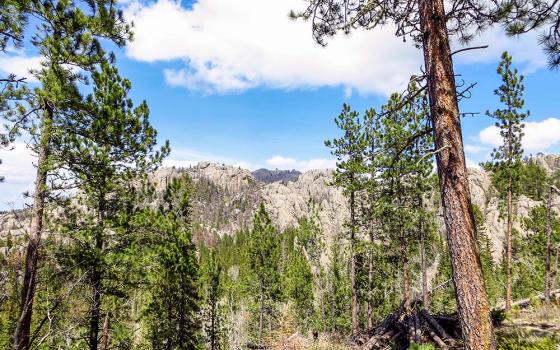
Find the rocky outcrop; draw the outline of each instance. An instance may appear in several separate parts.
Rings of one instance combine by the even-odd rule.
[[[491,240],[493,251],[493,256],[496,260],[500,260],[502,256],[505,243],[506,221],[504,215],[504,209],[499,200],[492,192],[491,179],[490,174],[481,169],[469,169],[469,181],[472,199],[473,203],[477,205],[483,213],[485,218],[485,232]],[[533,208],[537,207],[543,203],[521,195],[514,203],[514,211],[517,218],[522,218],[528,216]],[[531,158],[538,164],[544,168],[549,174],[560,169],[560,155],[543,155],[541,154]],[[514,223],[514,228],[522,235],[528,234],[522,224],[522,220],[517,219]],[[558,195],[553,197],[552,208],[558,213],[560,213],[560,199]]]
[[[260,203],[264,202],[274,222],[280,230],[296,226],[299,220],[310,215],[316,215],[321,225],[327,234],[340,231],[347,215],[346,201],[341,190],[329,185],[332,180],[332,172],[327,170],[313,170],[299,175],[296,180],[266,183],[258,180],[247,170],[236,167],[205,163],[200,163],[192,168],[164,168],[157,171],[153,176],[158,188],[163,189],[170,178],[189,173],[195,184],[195,193],[194,197],[196,237],[207,240],[215,236],[231,235],[240,230],[250,227],[253,214]]]
[[[332,170],[314,170],[303,173],[290,181],[264,181],[258,179],[248,170],[236,167],[203,162],[188,168],[161,168],[150,177],[156,184],[157,189],[162,190],[170,179],[186,173],[190,175],[195,185],[195,192],[193,196],[195,231],[195,237],[208,241],[227,234],[232,235],[239,231],[250,227],[253,215],[260,203],[264,202],[275,224],[281,229],[296,226],[299,219],[313,215],[317,217],[324,231],[327,242],[337,233],[343,231],[343,225],[348,215],[347,200],[340,189],[329,185],[332,181]],[[469,169],[468,173],[472,200],[483,212],[485,219],[485,231],[491,240],[495,259],[501,259],[504,243],[505,221],[500,212],[500,203],[492,192],[490,174],[481,169]],[[3,235],[10,231],[14,235],[19,235],[23,232],[26,221],[24,212],[19,212],[17,217],[12,213],[0,214],[0,231]],[[560,169],[560,155],[540,155],[532,158],[549,172]],[[534,207],[543,203],[521,196],[516,202],[515,209],[518,217],[527,216]],[[553,209],[560,213],[560,196],[554,196]],[[526,233],[519,219],[514,226],[522,235]],[[445,234],[444,224],[439,214],[441,233]],[[432,204],[436,210],[442,210],[435,199]],[[278,173],[271,171],[272,179]],[[291,177],[295,174],[289,171]]]
[[[256,180],[265,183],[282,182],[287,183],[285,182],[296,181],[301,174],[301,172],[294,170],[277,170],[279,169],[271,170],[262,168],[252,172],[252,174]]]

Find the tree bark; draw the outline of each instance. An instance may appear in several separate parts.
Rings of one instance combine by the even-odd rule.
[[[447,239],[452,262],[453,278],[465,349],[470,350],[495,350],[495,341],[493,332],[487,295],[485,290],[481,264],[477,248],[473,215],[464,154],[454,74],[446,25],[443,0],[420,0],[419,5],[425,66],[428,77],[428,87],[431,117],[434,129],[436,156],[445,223],[447,230]]]
[[[367,294],[368,292],[367,309],[367,326],[370,330],[373,326],[373,292],[372,288],[373,284],[373,265],[371,253],[369,257],[368,268],[368,287]]]
[[[551,241],[552,235],[552,212],[551,208],[552,196],[552,189],[553,188],[549,187],[546,210],[546,247],[545,270],[545,281],[544,296],[545,304],[547,308],[550,306],[551,274],[551,265],[552,245]]]
[[[429,303],[429,294],[427,278],[427,271],[425,253],[426,255],[425,248],[425,235],[423,230],[422,219],[420,222],[420,255],[422,275],[422,284],[423,306],[424,310],[429,311],[430,306]]]
[[[506,267],[507,271],[506,294],[506,311],[509,311],[511,309],[512,295],[512,214],[512,179],[510,174],[508,180],[507,207],[507,222],[506,245]]]
[[[90,350],[98,350],[100,313],[101,291],[101,274],[100,267],[97,262],[93,268],[91,282],[92,299],[92,303],[90,313],[89,345]],[[102,245],[102,240],[98,232],[96,239],[96,249],[101,253]]]
[[[351,234],[350,238],[351,244],[351,264],[350,268],[351,290],[351,314],[352,334],[358,334],[359,330],[358,317],[358,300],[357,296],[356,273],[356,263],[354,247],[355,245],[355,233],[356,229],[355,210],[355,192],[351,190],[350,197],[350,216]]]
[[[103,243],[105,203],[104,194],[101,194],[98,203],[98,221],[97,226],[95,229],[95,247],[97,255],[94,264],[92,267],[91,281],[92,303],[90,313],[89,342],[90,350],[97,350],[99,343],[99,329],[100,321],[101,301],[102,273],[101,258],[103,250]]]
[[[53,108],[47,103],[45,107],[45,113],[43,117],[41,128],[41,135],[38,147],[38,155],[36,175],[30,231],[26,254],[24,275],[21,294],[21,313],[14,334],[14,349],[21,350],[25,350],[29,349],[30,343],[30,332],[32,320],[33,305],[37,279],[38,258],[43,228],[44,205],[47,193],[47,180],[48,170],[49,147],[52,133],[53,113]]]
[[[108,350],[109,332],[109,312],[107,312],[105,318],[103,326],[103,329],[101,343],[101,350]]]
[[[259,344],[262,344],[262,340],[263,324],[263,320],[264,314],[263,316],[264,310],[264,297],[261,291],[260,301],[260,305],[259,324],[259,335],[258,333]]]
[[[552,276],[552,289],[556,289],[556,282],[558,271],[559,263],[560,249],[560,245],[559,245],[556,250],[555,265],[554,270]]]
[[[406,245],[406,241],[404,237],[404,233],[401,232],[400,241],[401,250],[402,278],[402,282],[403,304],[404,310],[407,315],[411,313],[412,309],[412,292],[410,283],[409,270],[409,260],[407,254]]]

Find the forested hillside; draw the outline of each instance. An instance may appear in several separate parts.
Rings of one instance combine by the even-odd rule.
[[[333,186],[333,171],[302,173],[296,181],[284,183],[263,183],[254,178],[249,171],[236,167],[205,163],[190,168],[162,168],[151,176],[155,191],[146,202],[149,208],[166,207],[170,190],[175,198],[189,198],[184,227],[189,228],[198,253],[190,253],[198,266],[200,300],[195,301],[202,310],[195,317],[206,323],[199,333],[215,339],[221,348],[244,348],[247,344],[278,343],[297,333],[293,340],[307,344],[315,333],[337,335],[342,341],[351,328],[350,308],[351,298],[348,265],[348,236],[344,234],[349,208],[342,191]],[[131,227],[133,243],[118,260],[127,273],[119,278],[111,273],[115,291],[108,290],[106,311],[114,327],[125,333],[114,337],[124,344],[140,346],[149,338],[149,322],[150,279],[162,277],[156,260],[166,249],[158,228],[158,214],[151,209]],[[515,300],[542,293],[544,284],[545,204],[543,196],[545,178],[559,171],[560,155],[539,156],[524,162],[520,196],[517,202],[515,273],[513,296]],[[360,308],[359,321],[362,329],[375,324],[399,306],[403,295],[399,286],[402,275],[398,263],[380,238],[371,242],[367,229],[357,233],[359,257],[356,268]],[[505,280],[503,273],[503,251],[506,223],[496,190],[492,184],[493,174],[482,169],[470,169],[469,175],[481,245],[481,256],[487,277],[489,295],[493,308],[502,305]],[[426,206],[434,213],[425,246],[426,271],[431,310],[435,313],[451,313],[455,310],[448,257],[445,253],[445,232],[436,195],[431,192]],[[79,305],[87,302],[76,289],[83,283],[83,276],[66,270],[63,265],[71,257],[67,238],[59,237],[60,226],[52,222],[46,233],[45,253],[49,258],[41,269],[48,273],[40,288],[51,289],[41,302],[58,310],[57,300],[66,305]],[[13,280],[19,273],[26,233],[29,227],[29,212],[22,211],[2,213],[2,236],[5,273],[2,292],[15,297]],[[71,323],[82,318],[75,308],[72,314],[59,313],[61,320],[44,332],[55,332],[53,338],[73,342],[82,334]],[[422,296],[422,272],[419,252],[415,249],[410,252],[411,291],[417,299]],[[16,299],[4,302],[3,323],[6,330],[14,316]],[[554,262],[553,271],[556,276],[560,222],[555,221],[553,230]],[[553,198],[552,209],[557,215],[560,208],[560,196]],[[268,257],[258,266],[253,266],[254,254]],[[265,278],[266,290],[258,291],[259,278]],[[114,303],[124,296],[127,301],[121,307]],[[6,331],[4,340],[8,345],[10,333]],[[171,264],[181,260],[170,255]],[[552,289],[559,287],[555,276]],[[263,326],[259,333],[261,312]],[[48,287],[55,280],[57,287]]]
[[[89,0],[5,0],[0,5],[0,69],[26,49],[37,56],[26,61],[25,76],[10,73],[0,77],[0,149],[7,154],[20,144],[33,159],[21,208],[0,212],[0,348],[13,350],[74,349],[104,350],[121,349],[187,350],[206,349],[464,349],[468,350],[557,349],[560,345],[560,155],[532,154],[524,149],[530,113],[525,103],[525,80],[507,51],[502,53],[495,72],[498,79],[485,114],[459,111],[459,102],[472,97],[476,83],[465,84],[454,71],[453,55],[486,47],[466,47],[452,52],[450,41],[465,44],[494,25],[505,29],[507,35],[520,35],[549,26],[539,37],[551,67],[560,66],[559,2],[529,1],[484,2],[429,0],[413,1],[309,0],[302,11],[289,11],[290,19],[310,21],[313,40],[322,45],[339,34],[391,25],[397,37],[411,40],[415,49],[422,49],[424,66],[394,93],[377,95],[376,106],[359,111],[344,103],[322,145],[331,158],[305,161],[277,155],[263,162],[269,165],[290,164],[305,169],[336,162],[333,170],[255,170],[207,162],[183,168],[162,166],[171,153],[171,143],[157,135],[156,122],[169,128],[164,135],[183,136],[162,120],[162,109],[154,120],[142,89],[151,83],[136,85],[121,72],[139,71],[127,60],[139,52],[126,51],[126,60],[117,59],[133,44],[134,29],[123,11],[142,20],[143,1]],[[220,60],[169,56],[175,61],[198,66],[178,70],[164,69],[165,83],[190,88],[200,85],[205,94],[236,92],[262,84],[268,88],[291,88],[272,67],[274,80],[267,83],[254,70],[244,76]],[[207,8],[195,1],[185,10],[179,2],[165,3],[164,10],[178,11],[180,15],[157,17],[148,35],[157,42],[142,53],[155,54],[177,27],[194,35],[205,29],[188,12]],[[493,121],[491,147],[478,166],[468,169],[461,122],[466,116]],[[228,132],[224,142],[216,142],[211,133],[195,140],[224,144],[235,152],[254,151],[257,141],[235,149],[226,120],[212,115],[212,132]],[[273,115],[272,101],[256,93],[248,107]],[[246,113],[234,102],[217,107],[228,117]],[[183,20],[170,35],[152,36],[158,27]],[[322,50],[289,80],[300,82],[300,74],[321,61]],[[153,92],[171,115],[179,108],[166,102],[172,94]],[[293,124],[277,123],[271,129],[303,127],[307,121],[297,115]],[[241,123],[245,138],[254,138],[261,128]],[[207,40],[196,40],[207,50],[216,45],[224,52],[236,51]],[[328,81],[323,85],[344,87],[344,101],[350,100],[352,87]],[[233,41],[228,14],[227,26],[214,31]],[[203,108],[191,105],[194,116],[216,106],[206,100]],[[1,176],[5,168],[0,168],[0,185],[10,186],[20,180]],[[252,67],[243,41],[242,66]],[[259,45],[273,45],[275,40],[262,36]],[[202,160],[201,154],[183,149],[183,154]],[[289,144],[293,151],[308,154],[301,146]],[[306,131],[290,129],[301,138],[308,138]],[[288,59],[290,66],[299,65],[299,57]],[[149,56],[154,67],[161,57]]]

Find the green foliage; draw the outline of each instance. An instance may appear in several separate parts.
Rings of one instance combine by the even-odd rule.
[[[541,293],[544,288],[545,260],[546,254],[546,221],[547,217],[545,204],[532,208],[527,217],[523,219],[523,225],[527,232],[527,237],[516,237],[515,264],[518,275],[513,287],[514,295],[518,297],[525,297]],[[553,211],[552,222],[552,234],[551,239],[552,247],[560,243],[560,220],[557,215]]]
[[[204,292],[204,303],[203,312],[205,337],[206,343],[210,345],[210,350],[217,350],[222,348],[222,341],[224,337],[223,330],[223,312],[221,303],[221,299],[223,295],[222,276],[222,267],[221,263],[216,255],[216,251],[212,248],[201,261],[201,276]]]
[[[150,343],[153,349],[198,349],[202,347],[201,328],[199,314],[202,298],[200,293],[199,270],[195,246],[192,241],[192,235],[190,222],[192,213],[190,198],[192,191],[192,183],[188,175],[178,179],[174,177],[168,185],[161,206],[156,210],[148,209],[138,218],[139,224],[153,234],[152,240],[151,261],[148,278],[149,284],[149,301],[145,311],[148,326]]]
[[[521,172],[520,185],[520,193],[526,195],[526,196],[535,200],[543,200],[545,197],[548,178],[545,169],[538,164],[534,159],[530,158],[528,161],[524,162]]]
[[[500,198],[505,200],[509,191],[515,198],[520,192],[520,182],[522,167],[521,161],[523,153],[521,141],[524,135],[523,130],[524,126],[523,122],[530,114],[519,111],[524,108],[523,92],[524,94],[523,76],[518,74],[517,69],[512,69],[512,58],[506,51],[502,55],[502,59],[497,69],[497,73],[502,77],[502,84],[494,92],[499,98],[504,107],[503,109],[498,109],[493,112],[487,111],[487,115],[497,120],[496,125],[500,130],[500,134],[503,140],[503,144],[493,150],[492,155],[493,163],[486,163],[486,169],[493,169],[492,183]],[[529,190],[538,192],[538,188],[531,188],[530,186]]]
[[[480,208],[475,204],[473,204],[473,211],[477,235],[477,239],[480,257],[485,284],[486,289],[490,304],[495,306],[501,297],[503,289],[503,284],[499,274],[500,272],[497,267],[492,255],[493,251],[491,241],[486,232],[484,215]]]
[[[502,350],[556,350],[560,344],[560,339],[553,337],[539,337],[529,336],[520,333],[518,334],[506,335],[497,337],[497,349]]]
[[[303,333],[306,333],[312,322],[312,318],[314,314],[314,302],[313,279],[313,275],[311,271],[311,267],[305,255],[297,249],[291,255],[288,261],[288,265],[286,271],[286,292],[288,297],[294,301],[294,310]]]
[[[280,240],[277,232],[262,202],[258,211],[255,215],[253,221],[253,227],[250,233],[247,254],[247,260],[250,272],[249,287],[254,299],[254,303],[258,310],[259,323],[258,334],[259,342],[262,337],[263,325],[265,314],[269,319],[273,316],[275,309],[275,302],[281,299],[282,296],[280,268]]]
[[[328,328],[334,333],[344,334],[350,330],[351,322],[350,315],[351,291],[350,280],[347,267],[348,257],[343,255],[344,250],[343,243],[339,237],[331,244],[330,261],[327,272],[327,286],[326,305],[328,305]]]
[[[351,110],[349,105],[344,104],[341,113],[335,120],[336,125],[344,133],[342,137],[325,141],[325,145],[332,149],[332,153],[337,159],[337,167],[335,173],[335,177],[334,184],[342,187],[347,194],[357,191],[363,188],[363,180],[360,176],[365,172],[364,161],[364,155],[367,145],[364,133],[362,131],[362,124],[359,117],[359,113]]]
[[[492,156],[497,166],[504,165],[510,168],[520,161],[523,153],[521,142],[523,136],[524,120],[529,116],[529,112],[523,113],[519,111],[524,108],[523,92],[524,94],[523,76],[518,74],[517,69],[512,69],[512,58],[506,51],[502,55],[502,59],[497,69],[497,73],[502,77],[502,84],[494,92],[499,98],[504,107],[503,109],[498,109],[491,113],[487,112],[488,116],[497,119],[496,125],[500,130],[500,134],[504,141],[503,145],[493,150]]]
[[[145,102],[136,108],[127,96],[131,86],[129,81],[120,77],[116,68],[108,63],[103,63],[99,71],[93,72],[93,91],[81,104],[81,109],[66,121],[66,126],[71,129],[71,133],[57,132],[52,135],[51,153],[67,162],[68,184],[76,186],[80,191],[80,195],[66,203],[63,216],[57,221],[69,243],[60,249],[59,258],[63,264],[75,267],[85,273],[93,291],[90,315],[82,317],[90,319],[89,336],[97,338],[101,321],[103,302],[125,303],[131,296],[130,286],[138,283],[141,268],[131,256],[136,255],[139,238],[129,224],[138,210],[138,204],[144,200],[144,194],[138,187],[150,172],[157,168],[168,151],[167,145],[160,151],[154,151],[157,132],[149,123],[147,106]],[[116,320],[111,318],[113,325]]]

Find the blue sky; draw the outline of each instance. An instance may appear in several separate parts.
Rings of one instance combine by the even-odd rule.
[[[173,151],[166,165],[187,165],[206,160],[252,168],[260,167],[309,169],[331,167],[335,163],[322,143],[338,134],[333,121],[345,101],[358,111],[380,106],[391,92],[402,90],[410,74],[417,74],[422,63],[421,53],[410,44],[394,37],[391,26],[367,32],[359,31],[347,37],[341,35],[332,39],[326,48],[319,47],[311,38],[309,23],[290,21],[286,16],[290,9],[303,9],[305,2],[300,0],[204,0],[182,3],[171,0],[133,1],[121,2],[127,19],[134,22],[135,42],[116,52],[121,74],[133,82],[132,96],[136,102],[146,98],[150,106],[152,122],[159,131],[160,140],[170,139]],[[495,71],[501,52],[507,49],[513,55],[514,63],[526,76],[526,107],[531,111],[525,144],[528,153],[560,153],[559,73],[547,70],[545,58],[537,44],[537,33],[509,40],[497,27],[477,38],[473,45],[488,44],[489,49],[467,52],[456,57],[455,70],[466,83],[478,82],[471,99],[461,102],[462,112],[482,112],[477,116],[464,118],[463,125],[466,154],[471,165],[483,161],[499,139],[484,112],[496,108],[498,102],[492,91],[501,82]],[[31,188],[33,176],[32,159],[20,143],[13,152],[0,151],[3,161],[0,172],[6,176],[6,182],[0,185],[0,208],[21,204],[21,191]],[[25,75],[41,61],[30,48],[0,56],[0,71]]]

